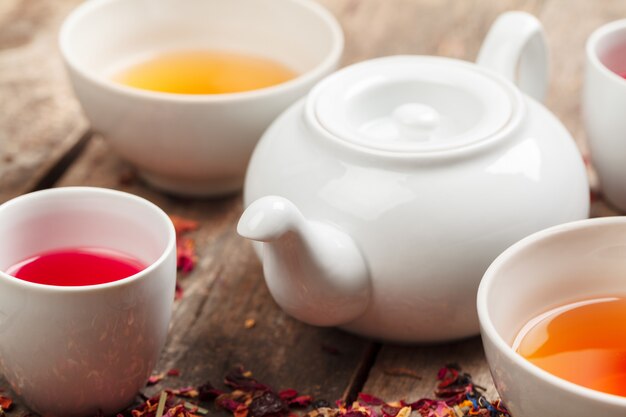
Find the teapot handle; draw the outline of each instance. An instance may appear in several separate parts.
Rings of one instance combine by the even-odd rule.
[[[477,58],[477,64],[496,71],[515,83],[523,92],[539,101],[543,101],[547,89],[549,68],[548,63],[548,49],[541,23],[533,15],[519,11],[505,13],[498,17],[491,27],[483,43]]]

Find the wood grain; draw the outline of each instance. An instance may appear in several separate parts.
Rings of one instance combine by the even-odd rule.
[[[0,6],[0,203],[10,198],[31,190],[80,138],[87,126],[78,105],[71,92],[57,47],[57,32],[63,19],[72,8],[83,0],[1,0]]]
[[[476,337],[471,339],[442,345],[416,347],[394,346],[384,346],[378,356],[375,364],[364,387],[363,392],[372,393],[389,402],[404,399],[411,402],[424,398],[434,398],[433,394],[436,384],[436,377],[439,369],[448,364],[457,364],[461,366],[463,371],[471,374],[475,383],[487,389],[486,394],[489,399],[496,399],[497,395],[488,369],[486,365],[480,339]],[[401,374],[402,372],[409,373],[414,373],[416,377]]]
[[[608,22],[623,18],[626,14],[626,3],[619,0],[604,0],[600,3],[583,0],[546,0],[538,16],[544,25],[551,53],[551,71],[550,88],[546,104],[569,130],[585,158],[589,161],[589,149],[581,115],[581,94],[584,70],[585,52],[585,43],[590,34],[597,28]],[[595,197],[592,201],[591,216],[596,217],[616,215],[621,213],[601,200],[601,188],[593,168],[589,166],[590,183]]]
[[[59,186],[83,185],[104,186],[134,193],[152,201],[169,213],[198,221],[201,228],[192,235],[197,246],[199,262],[195,271],[187,276],[180,276],[179,281],[184,289],[184,298],[176,302],[169,337],[158,368],[162,371],[178,367],[183,375],[175,380],[167,380],[148,391],[152,392],[165,386],[197,384],[211,380],[216,386],[231,367],[241,364],[253,371],[256,376],[277,388],[291,387],[318,397],[334,400],[342,397],[353,377],[363,356],[367,354],[370,342],[334,329],[311,327],[290,318],[275,305],[264,283],[261,266],[248,243],[236,234],[235,225],[242,210],[240,195],[216,200],[188,200],[165,196],[129,178],[126,165],[111,153],[105,142],[99,137],[95,137],[86,152],[61,180]],[[249,329],[244,326],[247,319],[255,320],[255,326]]]
[[[175,305],[171,331],[157,370],[181,369],[182,377],[167,379],[147,392],[211,380],[217,386],[228,369],[240,363],[252,370],[256,376],[279,388],[291,387],[330,401],[361,390],[392,400],[403,398],[410,400],[432,395],[435,372],[443,364],[455,361],[472,374],[478,384],[486,386],[491,397],[495,396],[479,338],[444,345],[420,347],[381,345],[332,329],[311,328],[288,317],[274,304],[263,281],[261,266],[248,243],[236,236],[235,226],[242,209],[240,195],[216,200],[188,200],[166,196],[136,181],[132,169],[111,152],[103,138],[94,137],[56,186],[87,185],[114,188],[138,194],[156,203],[169,213],[200,221],[200,229],[192,234],[197,245],[199,264],[193,273],[178,278],[186,293]],[[595,27],[626,15],[626,4],[621,0],[590,1],[586,0],[319,0],[338,17],[347,37],[343,64],[380,56],[396,54],[431,54],[473,60],[492,21],[503,11],[515,9],[531,11],[544,23],[552,55],[552,79],[547,105],[569,129],[583,153],[588,151],[579,112],[584,40]],[[64,15],[82,0],[1,0],[0,11],[0,202],[45,183],[55,165],[60,175],[68,164],[57,162],[68,155],[87,126],[68,85],[56,47],[56,31]],[[599,199],[592,204],[594,216],[617,214]],[[399,368],[415,371],[422,379],[395,375],[393,370]],[[245,320],[255,319],[255,327],[245,328]],[[589,169],[593,185],[598,190],[593,171]],[[21,415],[22,407],[11,414]]]

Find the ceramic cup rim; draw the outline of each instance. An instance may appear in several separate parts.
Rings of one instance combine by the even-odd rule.
[[[585,52],[588,63],[597,71],[612,80],[622,88],[626,88],[626,80],[607,67],[599,58],[597,52],[597,47],[607,36],[617,32],[623,31],[624,43],[626,43],[626,19],[620,19],[605,24],[595,29],[588,38],[585,45]]]
[[[152,211],[160,218],[167,229],[167,241],[164,249],[157,259],[151,263],[144,269],[128,277],[110,282],[99,284],[79,286],[57,286],[26,281],[10,275],[0,269],[0,282],[4,281],[31,291],[40,291],[52,293],[91,293],[128,285],[144,278],[162,265],[175,250],[176,240],[176,234],[174,226],[170,218],[160,207],[144,198],[128,193],[112,189],[97,187],[74,186],[54,188],[32,192],[14,198],[0,205],[0,219],[4,211],[17,205],[28,204],[56,195],[95,195],[110,198],[130,200],[140,205],[143,209]]]
[[[168,93],[141,89],[123,85],[96,74],[78,63],[69,41],[73,27],[80,21],[98,9],[113,3],[134,0],[90,0],[83,3],[74,9],[65,19],[60,29],[58,42],[60,51],[66,65],[89,82],[112,92],[136,98],[175,103],[215,103],[262,99],[300,88],[333,69],[340,59],[344,49],[344,37],[342,29],[335,17],[325,8],[312,0],[280,0],[296,4],[319,18],[325,25],[332,39],[330,50],[317,65],[290,80],[271,86],[254,90],[233,93],[217,94],[188,94]]]
[[[512,347],[503,339],[496,329],[491,319],[488,308],[492,284],[497,281],[503,267],[513,260],[517,258],[519,253],[547,239],[560,235],[564,235],[586,229],[592,229],[600,225],[613,225],[617,224],[626,226],[626,216],[618,216],[580,220],[554,226],[532,234],[512,245],[496,258],[485,273],[479,287],[477,297],[477,308],[482,337],[490,340],[497,350],[501,354],[516,366],[537,379],[541,380],[562,391],[592,401],[596,401],[621,407],[626,408],[626,397],[605,393],[581,386],[558,377],[544,370],[533,364],[514,351]]]

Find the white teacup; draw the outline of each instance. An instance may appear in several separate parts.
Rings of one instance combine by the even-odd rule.
[[[312,0],[91,0],[85,2],[69,15],[63,26],[60,35],[60,48],[76,93],[94,130],[103,134],[116,152],[138,168],[141,176],[154,186],[172,193],[192,195],[220,195],[238,190],[242,185],[248,161],[256,142],[273,119],[297,99],[305,95],[314,84],[337,67],[343,48],[343,35],[336,18]],[[129,62],[164,51],[202,49],[231,51],[273,59],[294,70],[299,76],[289,81],[270,87],[238,93],[214,95],[192,95],[163,93],[126,87],[111,80],[112,73]]]
[[[99,411],[107,416],[129,405],[152,372],[166,338],[173,300],[176,275],[175,266],[175,232],[169,217],[154,204],[133,195],[111,190],[86,187],[69,187],[36,192],[16,198],[0,206],[0,271],[6,271],[9,266],[42,252],[58,249],[84,246],[114,249],[128,254],[148,265],[146,269],[130,277],[108,283],[88,286],[53,286],[28,282],[0,272],[0,369],[15,391],[29,407],[47,417],[81,417],[95,415]]]
[[[589,38],[586,45],[586,66],[582,105],[584,120],[590,148],[592,161],[598,175],[603,194],[607,200],[621,210],[626,211],[626,119],[624,112],[626,105],[626,80],[617,74],[626,74],[626,19],[610,23],[599,28]]]
[[[626,217],[610,217],[578,221],[550,228],[532,235],[511,246],[495,260],[485,274],[479,288],[477,302],[482,337],[487,358],[497,390],[514,417],[557,417],[626,416],[626,398],[600,392],[571,383],[547,372],[526,360],[511,347],[516,336],[526,323],[540,314],[559,306],[584,299],[605,297],[615,294],[626,294]]]

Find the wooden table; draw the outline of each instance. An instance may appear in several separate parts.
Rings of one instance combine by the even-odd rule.
[[[235,226],[242,209],[241,195],[215,200],[194,200],[168,197],[133,179],[131,168],[112,153],[103,138],[92,134],[70,89],[57,48],[56,34],[65,15],[83,0],[1,0],[0,5],[0,203],[18,195],[43,188],[76,185],[111,187],[136,194],[153,201],[169,213],[198,221],[201,227],[190,236],[196,241],[199,263],[191,274],[178,277],[185,296],[175,303],[170,333],[157,370],[180,369],[182,376],[159,383],[152,391],[168,386],[194,385],[210,380],[217,384],[232,366],[242,363],[260,379],[278,388],[292,387],[321,399],[351,399],[362,390],[390,400],[403,399],[413,400],[432,394],[436,369],[447,362],[458,362],[495,396],[479,338],[440,346],[404,347],[370,341],[333,329],[309,327],[285,315],[273,302],[263,280],[261,267],[248,242],[237,236]],[[319,0],[335,14],[345,30],[346,44],[343,64],[391,54],[430,54],[473,60],[488,28],[499,13],[516,8],[536,14],[545,26],[552,56],[551,88],[546,104],[568,127],[584,155],[588,152],[579,113],[584,41],[596,26],[626,16],[626,2],[621,0]],[[617,214],[597,198],[592,205],[593,216]],[[394,367],[415,370],[423,379],[389,375]],[[256,320],[252,329],[245,326],[246,319]],[[21,415],[23,408],[19,406],[9,415]],[[590,168],[590,176],[595,189],[595,178]]]

